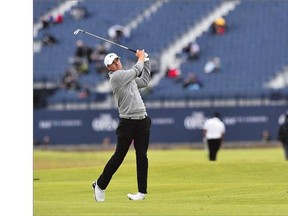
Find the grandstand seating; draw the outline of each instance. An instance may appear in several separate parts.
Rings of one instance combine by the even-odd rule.
[[[283,66],[288,64],[287,53],[288,46],[287,37],[287,21],[288,2],[281,0],[272,0],[260,2],[247,0],[242,2],[225,17],[228,25],[228,30],[226,34],[221,36],[216,36],[206,31],[197,41],[201,48],[201,56],[199,60],[186,62],[182,64],[180,68],[184,78],[191,70],[204,82],[204,88],[198,91],[189,91],[182,88],[181,84],[172,81],[165,77],[153,89],[151,94],[145,96],[145,100],[180,99],[226,98],[242,97],[247,98],[264,97],[274,92],[264,88],[264,84],[280,70]],[[41,52],[34,54],[34,82],[44,82],[48,81],[59,83],[69,65],[68,59],[74,55],[76,40],[81,39],[87,44],[92,47],[102,42],[91,37],[81,34],[74,36],[73,31],[78,28],[87,29],[104,37],[108,36],[107,31],[110,26],[116,24],[126,25],[155,1],[135,1],[125,0],[121,1],[113,0],[108,1],[102,0],[93,1],[85,0],[79,2],[79,6],[86,7],[90,16],[81,20],[74,20],[68,13],[64,14],[64,22],[40,31],[36,39],[40,39],[44,33],[52,33],[60,42],[54,46],[42,47]],[[131,37],[123,42],[128,47],[135,49],[143,47],[154,56],[159,56],[168,45],[173,42],[188,29],[211,12],[222,1],[218,0],[204,1],[175,1],[171,0],[166,3],[155,13],[145,20],[136,28],[132,30]],[[208,59],[215,56],[221,57],[222,67],[220,73],[210,74],[203,73],[203,68]],[[40,1],[34,0],[34,21],[40,18],[41,14],[55,6],[58,1]],[[75,94],[59,90],[49,98],[48,102],[79,102]],[[82,84],[87,84],[93,88],[93,84],[100,82],[104,79],[93,70],[79,79]],[[113,50],[123,57],[124,63],[134,59],[133,54],[117,47],[113,47]],[[86,100],[91,101],[98,97],[94,94]],[[102,101],[105,97],[101,94],[98,98]],[[282,94],[287,94],[287,90],[283,90]]]
[[[201,19],[208,14],[211,10],[215,8],[220,1],[214,1],[171,1],[165,4],[154,14],[150,18],[139,25],[137,29],[134,30],[133,34],[133,38],[127,42],[127,47],[144,47],[150,53],[160,53],[172,42],[173,42],[190,27],[195,24]]]
[[[54,46],[43,46],[40,53],[34,53],[33,68],[34,66],[34,82],[51,82],[60,83],[66,69],[71,66],[69,62],[69,58],[73,57],[76,47],[76,41],[79,39],[83,40],[89,46],[93,48],[98,44],[103,42],[89,36],[80,34],[76,36],[72,34],[77,28],[81,28],[91,32],[95,32],[103,37],[108,38],[107,32],[108,28],[114,24],[122,24],[130,20],[151,4],[151,1],[132,2],[128,0],[120,1],[114,0],[110,0],[107,6],[107,1],[100,0],[98,1],[80,1],[78,5],[87,8],[88,14],[87,18],[80,20],[74,20],[68,12],[64,14],[64,19],[63,23],[57,24],[45,29],[40,30],[34,40],[41,40],[44,34],[48,33],[53,35],[58,39],[59,43]],[[94,69],[90,69],[90,72],[84,77],[80,78],[79,82],[85,84],[88,79],[90,87],[92,82],[97,83],[102,77],[97,77]],[[67,99],[64,101],[76,101],[71,99],[72,98],[71,93],[64,94],[61,90],[55,92],[55,94],[59,94],[59,96],[50,96],[54,98],[48,100],[62,102],[67,94]],[[39,6],[42,5],[42,1],[35,1],[39,7],[36,8],[43,8]]]
[[[64,22],[40,31],[39,30],[38,39],[42,37],[46,33],[52,34],[59,40],[59,44],[56,46],[43,47],[43,50],[39,53],[34,54],[34,77],[35,81],[39,81],[48,79],[52,81],[58,81],[60,77],[64,74],[65,69],[68,65],[68,59],[74,55],[76,41],[79,39],[85,40],[86,44],[94,48],[95,45],[102,42],[93,38],[81,35],[74,36],[73,33],[77,28],[88,29],[92,32],[97,32],[97,34],[107,38],[107,29],[116,21],[120,24],[126,20],[126,15],[131,14],[130,20],[138,11],[147,6],[147,1],[144,1],[140,5],[139,2],[132,4],[131,1],[109,1],[109,7],[107,7],[107,2],[102,0],[103,1],[83,1],[79,2],[79,5],[87,8],[89,14],[88,18],[80,20],[73,20],[69,13],[64,14]],[[114,11],[118,8],[122,8],[117,13]],[[134,8],[133,12],[130,11],[132,6]]]
[[[33,20],[34,22],[38,22],[44,14],[45,16],[46,14],[46,13],[53,9],[60,4],[60,3],[64,1],[55,0],[33,0]]]
[[[243,1],[237,8],[225,17],[228,23],[228,30],[225,35],[217,36],[213,35],[209,32],[204,33],[197,41],[201,48],[201,60],[185,62],[180,67],[184,78],[189,72],[193,72],[204,82],[204,88],[199,91],[179,90],[179,84],[172,83],[171,85],[162,85],[161,82],[165,82],[165,77],[155,89],[153,99],[158,97],[168,99],[172,96],[173,99],[202,98],[233,98],[237,97],[250,98],[269,96],[270,92],[274,91],[268,90],[264,87],[264,83],[268,82],[283,66],[288,64],[287,53],[288,44],[286,39],[288,34],[287,29],[283,28],[287,25],[287,19],[283,19],[286,15],[288,7],[288,2],[280,1],[266,1],[261,3],[254,1]],[[220,57],[222,64],[222,68],[219,73],[211,74],[205,74],[203,71],[204,66],[208,59],[216,56]],[[161,87],[162,91],[157,90]]]

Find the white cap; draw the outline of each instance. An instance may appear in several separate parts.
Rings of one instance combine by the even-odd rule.
[[[104,59],[104,63],[106,67],[111,64],[113,63],[113,62],[116,58],[120,58],[121,57],[117,56],[118,55],[114,53],[110,53],[106,55]]]

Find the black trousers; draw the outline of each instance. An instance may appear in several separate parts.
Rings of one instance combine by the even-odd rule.
[[[97,183],[100,188],[104,190],[108,185],[114,174],[122,163],[127,153],[133,140],[134,146],[136,153],[137,181],[138,185],[138,191],[142,193],[147,193],[148,164],[147,152],[149,144],[150,134],[151,120],[148,116],[144,119],[140,120],[136,120],[120,118],[119,124],[116,131],[117,137],[117,142],[116,149],[114,153],[104,168],[102,173],[98,179]]]
[[[283,150],[284,148],[285,159],[288,160],[288,143],[286,143],[282,142]]]
[[[207,142],[208,142],[209,158],[210,161],[216,161],[217,157],[217,154],[221,146],[222,139],[208,139]]]

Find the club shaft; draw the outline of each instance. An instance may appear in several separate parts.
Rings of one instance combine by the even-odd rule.
[[[114,42],[99,36],[83,30],[83,34],[84,33],[97,38],[113,44],[118,46],[127,50],[129,50],[135,53],[136,53],[136,51],[120,44]]]

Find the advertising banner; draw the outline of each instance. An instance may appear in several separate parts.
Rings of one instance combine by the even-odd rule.
[[[225,141],[260,141],[264,131],[268,132],[273,140],[277,140],[277,133],[279,122],[283,121],[283,115],[288,108],[285,106],[264,106],[262,107],[228,107],[206,108],[188,108],[148,109],[148,114],[152,120],[151,133],[151,144],[156,143],[196,143],[202,141],[202,127],[205,120],[213,115],[216,111],[220,113],[222,119],[226,126]],[[40,110],[34,112],[33,138],[41,143],[45,136],[49,137],[51,144],[101,144],[108,140],[112,143],[116,143],[116,130],[119,119],[117,110],[96,110],[74,111],[50,111]]]

